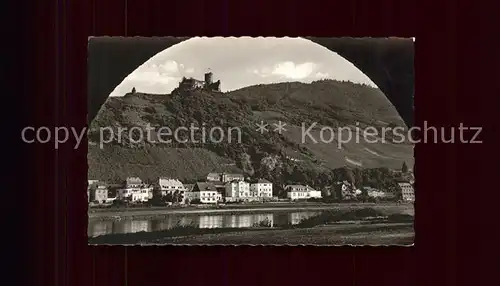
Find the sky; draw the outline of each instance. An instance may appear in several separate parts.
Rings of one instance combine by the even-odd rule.
[[[221,90],[225,92],[253,85],[295,81],[308,83],[316,80],[325,79],[347,80],[358,83],[364,83],[372,86],[376,86],[369,78],[351,63],[339,55],[309,40],[301,38],[286,38],[217,37],[211,38],[196,36],[166,49],[151,58],[126,77],[109,96],[122,96],[131,91],[134,86],[138,92],[158,94],[167,94],[177,87],[182,77],[192,77],[202,80],[205,72],[212,71],[214,80],[221,80]]]

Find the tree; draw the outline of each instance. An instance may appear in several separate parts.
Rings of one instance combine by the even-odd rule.
[[[180,198],[180,192],[177,190],[176,190],[173,195],[172,197],[172,201],[176,203],[178,203]]]
[[[160,191],[155,189],[153,192],[153,196],[151,200],[149,200],[149,203],[152,205],[162,205],[163,203],[163,198]]]
[[[286,198],[286,190],[282,187],[284,186],[277,184],[279,185],[273,185],[273,195],[278,196],[280,198]]]
[[[112,206],[118,207],[127,205],[126,204],[126,201],[122,199],[115,199],[114,201],[113,199]]]
[[[168,192],[167,192],[166,196],[164,198],[165,202],[173,202],[173,197],[172,193]]]
[[[341,167],[343,168],[338,168],[333,170],[333,178],[334,176],[335,180],[342,181],[347,181],[352,184],[356,184],[354,175],[353,170],[347,167]]]
[[[361,169],[357,168],[356,168],[352,171],[353,175],[354,181],[353,183],[357,185],[358,187],[363,185],[363,173]]]
[[[132,89],[132,94],[135,94],[136,93],[136,89],[134,86]]]
[[[367,202],[369,199],[370,198],[368,192],[366,188],[362,188],[361,191],[360,200],[364,202]]]
[[[303,171],[298,165],[294,166],[291,176],[291,178],[294,182],[298,182],[302,183],[306,181],[305,175]]]
[[[280,185],[284,184],[285,181],[284,178],[282,167],[279,165],[277,165],[271,172],[271,182],[272,180],[275,184]]]
[[[344,172],[345,180],[346,180],[353,185],[353,188],[356,184],[355,177],[352,169],[348,168],[344,168]]]
[[[332,179],[330,175],[330,173],[326,172],[321,172],[317,178],[317,184],[322,187],[324,187],[330,185],[332,181]]]
[[[408,172],[408,168],[405,161],[404,163],[403,161],[402,170],[401,168],[402,173],[407,173]]]

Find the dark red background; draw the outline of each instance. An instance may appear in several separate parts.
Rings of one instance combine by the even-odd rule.
[[[73,151],[71,141],[56,152],[50,144],[23,145],[23,175],[14,179],[27,207],[23,252],[27,260],[22,275],[31,280],[29,285],[71,286],[108,285],[262,285],[313,285],[320,284],[353,285],[484,285],[488,275],[495,274],[496,263],[485,263],[487,253],[493,256],[492,244],[498,241],[492,225],[494,221],[495,161],[498,157],[491,134],[494,120],[485,121],[497,113],[495,104],[486,104],[485,99],[496,93],[497,73],[493,68],[498,62],[493,21],[495,9],[485,1],[459,4],[454,1],[419,1],[418,9],[414,1],[272,1],[268,0],[238,1],[205,1],[127,0],[60,1],[46,0],[30,4],[24,16],[22,71],[22,88],[28,96],[22,107],[30,117],[18,122],[35,126],[72,126],[83,128],[86,123],[86,52],[88,36],[190,36],[203,35],[242,36],[416,36],[416,124],[422,126],[424,119],[434,126],[457,126],[460,121],[469,126],[483,126],[482,145],[452,144],[419,144],[416,151],[417,165],[416,247],[341,247],[88,247],[86,235],[86,201],[85,196],[86,146]]]

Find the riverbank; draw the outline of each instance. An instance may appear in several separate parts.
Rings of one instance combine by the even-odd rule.
[[[178,207],[130,208],[102,209],[90,209],[88,215],[90,220],[106,220],[129,219],[154,219],[177,214],[181,215],[194,214],[211,214],[216,215],[223,214],[228,215],[242,213],[254,214],[254,213],[302,211],[311,211],[342,210],[347,211],[365,208],[371,208],[389,213],[402,213],[411,215],[415,214],[413,204],[385,203],[376,204],[372,203],[338,203],[334,204],[318,203],[264,203],[262,204],[254,204],[228,205],[215,207],[198,207],[194,206]]]
[[[286,229],[279,229],[275,230],[265,229],[261,229],[249,231],[236,231],[220,233],[214,233],[176,237],[167,237],[153,240],[149,243],[156,244],[169,244],[184,245],[188,244],[205,245],[411,245],[414,241],[414,233],[412,224],[408,223],[403,223],[399,224],[384,224],[362,225],[351,224],[343,225],[325,225],[308,228]]]
[[[263,244],[296,245],[343,245],[347,244],[358,245],[368,244],[373,245],[411,245],[414,239],[413,222],[413,215],[401,213],[396,213],[389,209],[361,208],[360,209],[332,210],[325,211],[316,216],[305,219],[295,225],[289,224],[275,226],[264,222],[249,228],[201,228],[190,226],[179,226],[163,231],[105,235],[89,238],[89,244],[117,244],[124,245],[147,244],[168,244],[183,245],[187,244],[220,245],[242,244],[249,245]]]

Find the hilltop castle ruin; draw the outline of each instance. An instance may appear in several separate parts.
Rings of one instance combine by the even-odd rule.
[[[204,74],[204,81],[198,80],[193,78],[189,78],[183,77],[182,81],[179,84],[179,88],[185,90],[190,90],[201,89],[220,92],[220,80],[213,82],[213,73],[209,72]]]

